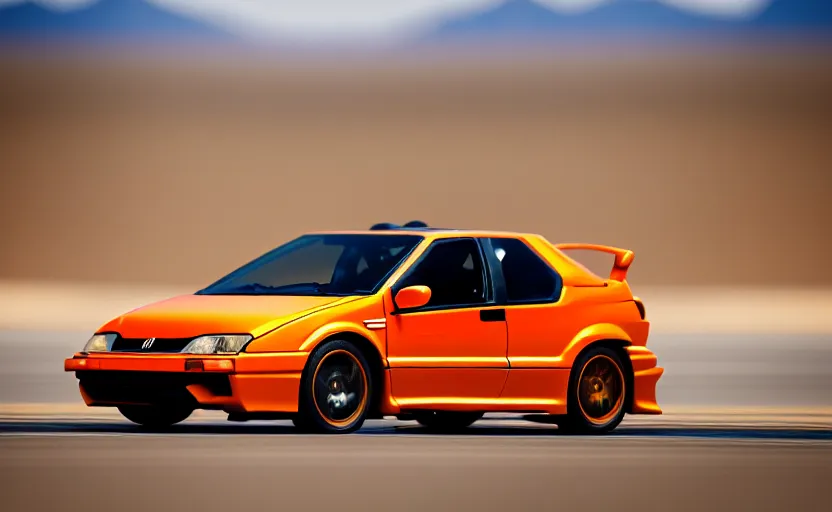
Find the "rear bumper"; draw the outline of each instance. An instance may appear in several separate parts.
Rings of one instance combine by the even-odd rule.
[[[644,346],[632,346],[627,348],[633,370],[633,393],[632,404],[629,413],[634,414],[663,414],[657,402],[656,395],[657,384],[665,369],[657,366],[657,356]]]
[[[156,403],[163,401],[175,401],[186,402],[199,409],[217,409],[229,412],[297,412],[300,378],[308,353],[304,352],[244,354],[232,356],[204,356],[177,354],[77,354],[64,362],[64,371],[75,372],[82,397],[88,406],[111,406]]]

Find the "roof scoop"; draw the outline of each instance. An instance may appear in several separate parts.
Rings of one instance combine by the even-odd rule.
[[[369,229],[373,231],[380,230],[392,230],[404,228],[408,229],[417,228],[428,228],[429,226],[425,222],[417,220],[413,220],[401,225],[390,223],[384,222],[375,224]]]
[[[371,226],[370,230],[374,231],[379,230],[391,230],[400,228],[401,226],[391,223],[378,223]]]

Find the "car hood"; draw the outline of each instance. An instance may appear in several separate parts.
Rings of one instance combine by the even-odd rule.
[[[319,310],[356,300],[360,297],[237,295],[183,295],[144,306],[123,315],[102,326],[99,332],[117,332],[127,338],[155,337],[160,338],[186,338],[209,334],[251,334],[257,337],[291,321]]]

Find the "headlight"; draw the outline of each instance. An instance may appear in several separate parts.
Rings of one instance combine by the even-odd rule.
[[[83,352],[89,353],[90,352],[107,352],[111,350],[113,344],[117,337],[117,334],[94,334],[89,340],[84,347]]]
[[[217,336],[202,336],[191,341],[182,351],[183,353],[200,354],[215,354],[236,353],[240,352],[246,343],[253,338],[249,335],[221,335]]]

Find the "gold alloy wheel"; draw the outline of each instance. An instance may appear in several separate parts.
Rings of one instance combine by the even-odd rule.
[[[596,355],[585,364],[578,379],[578,403],[582,413],[589,422],[598,425],[604,425],[614,418],[620,411],[623,405],[624,389],[624,376],[619,366],[611,357],[604,355]]]
[[[318,412],[325,422],[333,427],[340,428],[348,426],[363,412],[367,400],[368,390],[367,376],[363,367],[357,357],[347,350],[339,349],[325,354],[318,364],[313,377],[312,388],[312,397]]]

